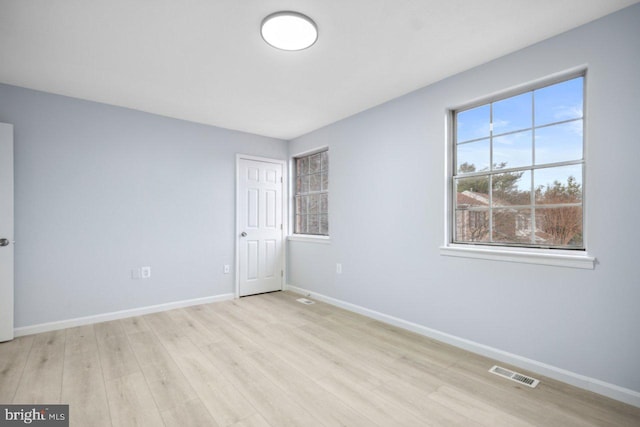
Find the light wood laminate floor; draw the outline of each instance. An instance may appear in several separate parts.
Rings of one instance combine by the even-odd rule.
[[[494,361],[325,304],[304,305],[296,302],[297,294],[279,292],[23,337],[0,345],[0,403],[69,403],[71,426],[233,426],[237,427],[392,426],[640,426],[640,409],[542,377],[539,387],[531,389],[488,373]]]

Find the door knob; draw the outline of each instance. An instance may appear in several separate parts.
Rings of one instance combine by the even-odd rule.
[[[247,235],[247,233],[246,232],[242,232],[241,235],[241,237],[246,237]]]
[[[0,247],[3,246],[8,246],[10,242],[9,240],[5,238],[1,238],[0,241]]]

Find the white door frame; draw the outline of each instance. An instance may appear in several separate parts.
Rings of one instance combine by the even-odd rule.
[[[236,220],[235,221],[235,270],[235,298],[238,299],[240,290],[240,268],[239,264],[240,250],[239,239],[241,231],[240,228],[241,221],[238,207],[240,198],[240,190],[239,186],[240,174],[240,160],[250,160],[262,162],[278,164],[282,166],[283,175],[282,190],[282,216],[283,226],[281,231],[281,235],[283,248],[281,255],[282,268],[285,273],[287,271],[286,258],[287,249],[286,240],[286,233],[288,229],[288,223],[289,219],[288,210],[288,185],[284,185],[288,181],[288,166],[286,161],[277,159],[242,154],[238,153],[236,156],[236,177],[235,184],[236,188],[235,203]],[[284,289],[284,283],[286,279],[286,273],[281,279],[281,289]]]
[[[2,145],[3,155],[0,159],[0,181],[2,202],[9,201],[7,205],[0,206],[1,211],[0,238],[8,239],[8,245],[0,248],[2,252],[2,266],[0,282],[0,342],[12,340],[14,336],[14,247],[14,166],[13,162],[14,142],[14,132],[13,125],[0,122],[0,141]]]

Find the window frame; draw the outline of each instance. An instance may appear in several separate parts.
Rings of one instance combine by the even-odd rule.
[[[296,186],[297,174],[296,160],[300,158],[307,157],[323,152],[327,152],[327,156],[329,156],[329,146],[322,146],[295,154],[290,157],[290,178],[290,192],[291,196],[290,209],[291,214],[290,219],[291,226],[289,231],[288,240],[293,241],[330,244],[330,226],[328,226],[328,234],[318,234],[296,233],[296,198],[298,194]],[[330,218],[329,209],[327,210],[328,224],[330,224],[329,216]],[[326,192],[328,200],[330,197],[329,190],[327,188]],[[327,173],[330,175],[330,165]],[[329,199],[328,204],[330,205]]]
[[[472,102],[446,109],[445,114],[446,143],[445,158],[445,235],[444,243],[440,248],[441,255],[457,257],[473,258],[589,269],[595,269],[596,259],[587,253],[587,202],[585,189],[587,165],[587,136],[586,132],[587,114],[587,95],[588,79],[586,66],[532,82],[507,90],[483,97]],[[583,112],[582,117],[583,135],[582,140],[583,156],[580,162],[567,162],[582,165],[582,221],[583,239],[581,248],[563,248],[493,242],[454,242],[456,222],[455,212],[456,204],[455,178],[456,174],[456,126],[455,113],[464,111],[520,95],[535,90],[574,79],[579,77],[583,77]],[[496,174],[520,169],[525,170],[537,169],[536,164],[527,167],[496,170]],[[482,174],[478,173],[464,176],[488,176],[488,173]],[[545,165],[561,166],[564,161]],[[491,212],[490,207],[486,212]]]

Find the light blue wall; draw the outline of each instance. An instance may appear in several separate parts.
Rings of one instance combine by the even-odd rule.
[[[442,81],[299,138],[290,143],[289,155],[328,144],[331,162],[330,201],[331,245],[289,241],[289,284],[303,288],[521,356],[640,392],[640,308],[640,281],[637,268],[640,233],[638,226],[640,183],[637,172],[640,155],[638,110],[640,97],[640,6],[635,6],[559,36]],[[586,231],[589,252],[600,261],[594,271],[440,256],[439,247],[444,243],[445,157],[445,116],[447,109],[582,65],[588,66],[587,103]],[[335,275],[335,262],[342,262],[343,274]]]
[[[235,238],[235,154],[240,153],[286,159],[287,142],[162,117],[120,108],[0,84],[0,121],[15,125],[15,326],[19,327],[170,302],[233,292],[233,274],[223,275],[223,264],[234,264]],[[152,278],[147,280],[131,280],[130,269],[147,265],[152,267]]]

